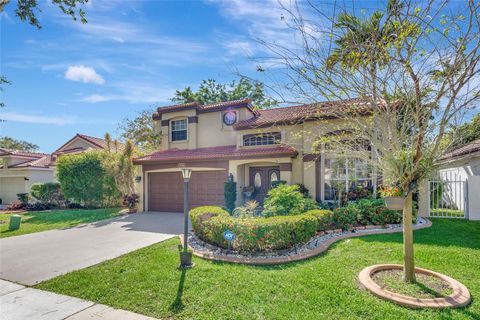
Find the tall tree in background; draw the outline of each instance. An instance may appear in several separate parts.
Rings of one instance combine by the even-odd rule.
[[[39,148],[38,146],[32,143],[26,141],[13,139],[13,138],[5,136],[1,137],[0,138],[0,148],[3,148],[13,150],[17,150],[29,152],[37,152]]]
[[[146,152],[149,152],[157,150],[161,142],[161,135],[159,131],[155,129],[155,123],[152,116],[155,111],[155,108],[151,107],[147,109],[140,111],[135,118],[125,118],[118,126],[117,131],[119,132],[122,139],[129,140],[133,142],[136,146]]]
[[[171,100],[176,103],[186,103],[195,101],[206,104],[224,101],[243,99],[248,98],[256,108],[267,108],[276,104],[276,101],[268,98],[265,92],[263,83],[257,81],[253,81],[242,77],[238,82],[236,81],[226,84],[221,84],[216,81],[211,79],[201,81],[198,91],[193,91],[189,86],[181,91],[177,90],[175,95]],[[153,106],[139,112],[135,118],[126,118],[119,124],[117,130],[122,138],[126,140],[130,140],[138,147],[146,152],[158,150],[161,142],[161,133],[155,127],[155,123],[152,118],[152,114],[157,110]]]
[[[479,113],[473,117],[471,121],[465,123],[457,127],[451,127],[445,137],[445,142],[444,140],[445,145],[449,147],[449,149],[453,149],[469,143],[476,140],[480,139],[480,113]]]
[[[268,98],[266,95],[264,85],[262,82],[251,80],[246,78],[242,78],[238,81],[233,81],[230,83],[222,84],[213,79],[204,80],[201,82],[198,90],[194,92],[190,87],[187,87],[182,91],[177,90],[175,95],[171,100],[174,102],[181,104],[195,101],[204,104],[243,99],[247,98],[251,100],[254,107],[261,109],[267,108],[276,105],[276,101]]]
[[[334,2],[331,7],[313,2],[293,2],[291,6],[285,6],[283,19],[295,35],[295,40],[288,44],[263,42],[266,47],[282,65],[290,80],[286,84],[292,95],[309,101],[336,100],[341,101],[329,109],[336,117],[346,120],[335,130],[344,134],[319,137],[319,141],[325,141],[338,155],[363,158],[384,174],[384,180],[399,185],[406,198],[403,211],[404,239],[404,279],[408,282],[415,282],[412,222],[412,195],[421,180],[427,178],[432,170],[432,165],[444,152],[444,137],[449,127],[457,127],[468,113],[472,113],[480,98],[480,2],[471,0],[449,4],[447,0],[436,1],[390,0],[386,7],[366,13],[355,9],[350,2]],[[373,150],[361,150],[358,142],[369,140]],[[313,150],[302,150],[309,153],[318,151],[315,144]],[[306,136],[313,137],[315,133],[305,132]]]

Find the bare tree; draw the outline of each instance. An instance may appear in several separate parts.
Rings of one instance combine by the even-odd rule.
[[[384,181],[398,185],[404,193],[406,199],[403,211],[404,235],[404,280],[411,282],[415,281],[413,250],[412,211],[412,194],[421,180],[426,178],[432,170],[434,163],[448,146],[442,143],[446,130],[462,121],[467,113],[478,112],[475,107],[480,97],[479,39],[480,19],[479,3],[472,0],[450,3],[446,0],[440,1],[410,1],[390,0],[384,8],[362,12],[354,8],[351,3],[342,7],[335,2],[333,7],[313,2],[292,2],[289,6],[283,5],[285,14],[283,18],[295,38],[293,45],[262,42],[273,55],[269,60],[275,59],[284,66],[284,75],[287,79],[285,88],[293,98],[311,102],[339,100],[333,107],[327,107],[329,114],[345,120],[343,125],[338,127],[337,134],[320,137],[310,152],[319,152],[318,144],[328,142],[340,154],[358,157],[366,160],[383,172]],[[361,141],[369,141],[373,150],[358,148]],[[325,114],[326,106],[318,108],[318,118]]]

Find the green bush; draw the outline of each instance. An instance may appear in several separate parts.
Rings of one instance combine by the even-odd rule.
[[[234,180],[230,178],[225,182],[224,186],[224,190],[225,206],[230,213],[232,213],[235,208],[235,204],[237,197],[237,192],[236,188],[237,184],[233,181]]]
[[[295,244],[292,235],[295,234],[295,243],[305,243],[315,235],[317,231],[328,229],[330,211],[314,210],[305,213],[292,216],[277,216],[265,218],[263,217],[244,219],[236,218],[229,216],[228,212],[218,207],[199,207],[191,211],[190,214],[193,228],[197,236],[207,242],[227,249],[227,242],[223,239],[223,234],[226,230],[230,230],[235,234],[235,238],[232,244],[232,249],[242,252],[251,252],[277,250],[290,248]]]
[[[30,192],[31,196],[40,202],[47,205],[52,206],[64,206],[65,200],[59,183],[51,182],[47,183],[36,183],[32,185]]]
[[[28,204],[29,196],[29,194],[27,193],[18,193],[17,196],[17,198],[20,202],[21,203],[25,205]]]
[[[343,207],[333,210],[332,219],[332,220],[335,227],[340,229],[347,230],[351,229],[357,222],[357,218],[359,213],[358,209],[350,207]]]
[[[230,217],[229,213],[221,207],[213,206],[205,206],[201,207],[198,207],[189,211],[189,213],[192,226],[193,229],[198,236],[203,239],[206,237],[205,232],[204,226],[203,222],[215,216],[219,216]]]
[[[278,187],[280,185],[286,185],[287,183],[287,181],[283,180],[273,180],[275,181],[271,181],[271,187],[274,188]]]
[[[357,214],[357,223],[364,225],[384,225],[388,224],[401,223],[402,219],[402,212],[398,211],[390,210],[386,208],[383,199],[362,199],[358,201],[350,204],[346,207],[356,212]]]
[[[299,185],[284,185],[282,184],[270,190],[264,204],[264,208],[263,215],[267,217],[276,216],[295,215],[300,214],[306,211],[316,209],[317,205],[315,201],[309,197],[305,197],[299,190]]]
[[[99,152],[93,151],[78,154],[66,155],[60,156],[57,161],[57,166],[58,178],[63,192],[66,198],[85,205],[85,206],[92,207],[108,205],[118,204],[120,200],[121,196],[115,184],[115,180],[104,168],[102,164],[103,155]]]

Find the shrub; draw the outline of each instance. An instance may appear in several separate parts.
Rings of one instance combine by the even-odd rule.
[[[341,207],[343,208],[338,208],[334,210],[333,211],[332,217],[332,221],[335,227],[338,228],[345,230],[349,230],[350,229],[355,225],[357,221],[357,217],[359,213],[358,209],[351,207]]]
[[[237,218],[252,218],[260,215],[258,214],[259,208],[259,204],[256,200],[251,200],[247,202],[246,201],[245,205],[234,209],[231,215]]]
[[[232,178],[228,177],[230,178],[225,182],[224,187],[224,191],[225,205],[227,209],[231,214],[235,208],[235,204],[237,197],[237,192],[236,188],[237,184],[233,180],[233,176]]]
[[[123,198],[123,205],[128,207],[130,209],[136,208],[136,207],[139,202],[139,195],[135,193],[131,193],[133,194],[124,195]]]
[[[349,204],[348,208],[357,211],[357,223],[364,225],[381,225],[397,223],[401,223],[402,219],[402,214],[400,211],[396,211],[390,210],[386,208],[383,199],[363,199],[356,202]]]
[[[67,205],[68,208],[71,209],[80,209],[84,208],[81,204],[73,202],[69,202]]]
[[[317,205],[313,199],[305,197],[300,193],[298,185],[280,185],[268,191],[268,196],[265,201],[263,214],[268,217],[271,216],[275,216],[294,215],[302,213],[309,210],[316,209]]]
[[[25,206],[24,209],[28,211],[39,211],[48,210],[52,208],[51,204],[39,202],[34,202],[36,203],[30,203]]]
[[[65,200],[59,184],[60,183],[50,182],[48,183],[37,183],[32,185],[30,193],[32,196],[34,198],[40,202],[45,204],[49,206],[65,206]]]
[[[273,180],[275,181],[271,181],[271,184],[272,188],[275,188],[281,185],[285,185],[288,183],[284,180]]]
[[[92,151],[94,152],[86,152],[78,154],[64,155],[58,158],[57,163],[58,178],[63,192],[66,198],[85,205],[89,207],[101,206],[105,204],[114,204],[112,200],[120,201],[120,195],[113,177],[107,173],[102,164],[103,157],[100,152]]]
[[[306,188],[304,184],[294,184],[299,187],[298,188],[299,192],[305,197],[310,197],[310,196],[308,188]]]
[[[17,196],[18,200],[23,204],[26,205],[28,202],[28,193],[18,193]]]
[[[8,211],[11,211],[24,210],[26,204],[23,203],[19,201],[14,201],[6,207],[7,212]]]
[[[246,219],[241,219],[232,217],[224,210],[218,207],[199,207],[190,212],[191,219],[193,228],[197,236],[209,243],[225,248],[229,245],[223,238],[223,234],[226,230],[230,230],[235,234],[235,238],[232,244],[232,249],[244,252],[250,252],[276,250],[290,248],[296,243],[305,243],[315,235],[317,231],[326,229],[328,225],[322,225],[321,222],[328,224],[330,211],[314,210],[301,214],[293,216],[277,216],[265,218],[261,217]]]
[[[203,222],[215,216],[222,216],[229,217],[229,213],[222,208],[214,206],[205,206],[192,209],[189,213],[192,227],[195,232],[200,238],[205,239],[206,237]]]

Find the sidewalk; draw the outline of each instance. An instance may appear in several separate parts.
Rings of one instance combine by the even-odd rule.
[[[0,307],[2,320],[22,320],[26,319],[47,320],[115,320],[119,319],[126,320],[155,320],[153,318],[123,310],[115,309],[107,306],[84,300],[72,297],[26,287],[10,282],[4,280],[0,280]]]

